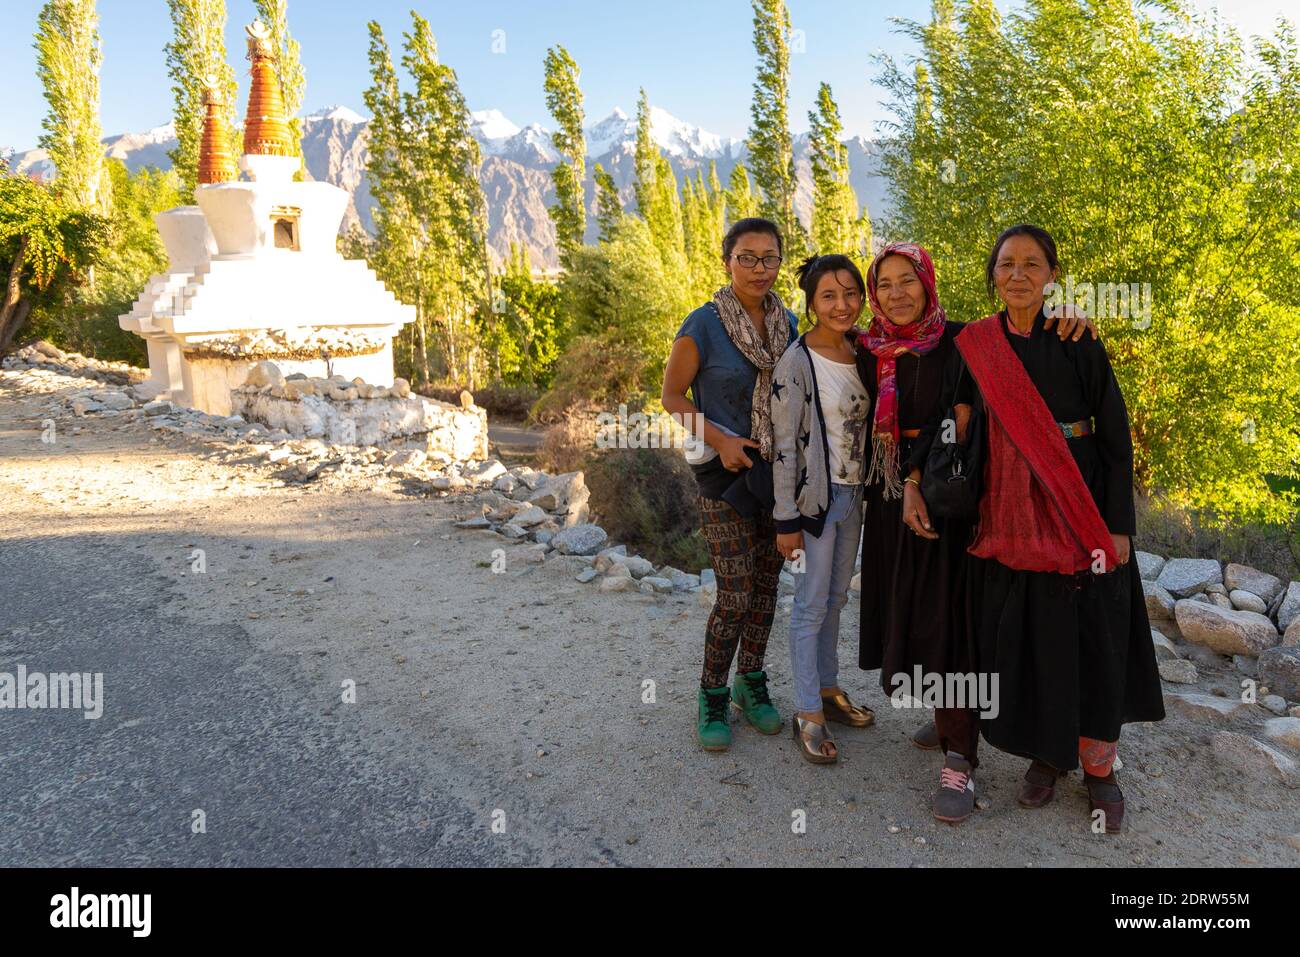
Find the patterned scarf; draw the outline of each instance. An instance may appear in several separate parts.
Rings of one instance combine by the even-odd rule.
[[[867,286],[873,319],[867,331],[859,336],[859,343],[876,357],[878,386],[872,437],[873,454],[866,482],[883,481],[885,499],[899,498],[903,490],[899,462],[900,437],[896,377],[896,358],[908,352],[921,356],[933,351],[942,339],[946,316],[938,301],[935,271],[928,251],[913,243],[893,243],[886,246],[873,260],[867,275]],[[888,255],[901,255],[911,262],[926,292],[926,311],[918,320],[905,326],[894,325],[886,316],[877,295],[877,276],[880,264]]]
[[[768,344],[765,348],[757,330],[729,284],[716,291],[712,301],[717,308],[725,330],[741,354],[758,369],[759,373],[753,392],[751,412],[751,437],[760,443],[759,451],[763,459],[770,461],[772,457],[773,433],[770,411],[770,406],[773,369],[789,342],[790,326],[785,307],[775,290],[770,290],[764,298],[764,324]]]

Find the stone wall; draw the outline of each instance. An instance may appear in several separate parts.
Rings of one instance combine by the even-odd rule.
[[[414,394],[405,380],[397,379],[391,387],[367,383],[359,377],[349,380],[339,374],[331,378],[311,378],[300,372],[285,378],[276,363],[264,361],[252,367],[244,384],[231,391],[231,413],[298,437],[320,438],[327,443],[341,445],[380,445],[404,438],[423,437],[426,454],[449,461],[485,460],[488,454],[487,411],[473,404],[465,392],[460,407]]]

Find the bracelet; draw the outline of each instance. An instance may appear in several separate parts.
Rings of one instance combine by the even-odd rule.
[[[910,483],[916,485],[920,489],[922,484],[917,480],[909,476],[905,478],[903,484]]]

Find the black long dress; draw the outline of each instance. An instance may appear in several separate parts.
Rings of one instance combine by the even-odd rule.
[[[886,500],[879,480],[865,487],[861,575],[861,610],[859,665],[863,670],[880,669],[881,687],[887,695],[895,691],[894,675],[905,674],[911,679],[915,665],[932,674],[967,670],[963,595],[965,551],[971,540],[970,524],[931,518],[939,539],[929,540],[914,534],[902,522],[902,498]],[[900,466],[903,477],[914,467],[923,468],[935,422],[947,407],[942,403],[945,372],[956,352],[952,341],[964,324],[948,320],[940,345],[924,356],[905,354],[897,357],[895,370],[900,430],[922,429],[922,436],[901,439]],[[859,346],[857,363],[874,405],[877,395],[877,359]]]
[[[1117,742],[1123,723],[1164,719],[1163,698],[1136,560],[1108,573],[1069,575],[1011,569],[995,560],[967,556],[965,567],[969,650],[976,670],[998,675],[998,715],[981,720],[981,733],[993,747],[1067,771],[1078,766],[1079,737]],[[1093,421],[1093,434],[1068,439],[1067,444],[1105,523],[1113,534],[1135,534],[1131,433],[1124,401],[1104,346],[1087,335],[1075,343],[1044,330],[1040,312],[1028,338],[1009,331],[1003,311],[1003,332],[1057,422]],[[955,349],[945,376],[945,401],[970,402],[975,388],[971,375],[960,376],[962,359]]]

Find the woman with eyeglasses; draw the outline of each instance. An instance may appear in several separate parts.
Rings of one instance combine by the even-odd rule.
[[[729,706],[733,704],[760,733],[776,735],[783,723],[770,699],[763,662],[774,615],[783,559],[776,546],[772,484],[773,430],[770,409],[773,372],[778,359],[797,335],[797,321],[773,288],[783,256],[783,239],[776,224],[760,217],[738,220],[723,237],[721,259],[731,278],[712,298],[687,316],[676,337],[665,370],[661,404],[696,440],[687,450],[698,485],[697,505],[716,580],[716,598],[707,622],[698,707],[697,736],[703,750],[724,751],[731,745]],[[727,688],[733,659],[737,668],[734,684]]]

